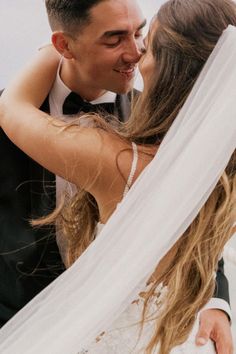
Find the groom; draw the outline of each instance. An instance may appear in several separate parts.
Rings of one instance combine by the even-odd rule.
[[[106,0],[109,6],[105,18],[98,5],[105,0],[46,0],[46,5],[50,24],[53,31],[52,40],[54,46],[63,58],[59,64],[57,77],[48,98],[44,102],[42,109],[57,116],[77,113],[81,111],[85,112],[102,110],[117,115],[120,120],[126,120],[130,112],[130,102],[127,94],[132,88],[135,69],[142,54],[143,47],[142,38],[142,29],[146,23],[134,0]],[[1,161],[2,167],[0,185],[1,228],[0,245],[0,320],[2,325],[32,298],[59,275],[64,270],[55,241],[53,228],[48,227],[38,230],[34,230],[29,226],[28,219],[48,214],[55,206],[56,198],[62,181],[38,165],[16,148],[1,131],[0,141]],[[218,284],[216,298],[211,300],[207,306],[212,309],[202,312],[200,333],[198,337],[203,340],[215,335],[215,339],[218,346],[218,354],[229,353],[225,350],[230,339],[228,318],[223,311],[228,312],[228,284],[223,272],[223,263],[220,262],[217,277]],[[120,6],[126,6],[128,15],[122,22],[113,15],[113,9]],[[112,28],[107,28],[106,16],[114,17]]]
[[[142,29],[145,24],[145,20],[136,5],[129,5],[132,14],[129,19],[130,23],[125,23],[121,29],[116,26],[117,19],[114,17],[114,26],[111,31],[104,33],[104,25],[100,21],[96,9],[101,1],[95,0],[77,1],[46,1],[50,24],[53,30],[52,40],[54,45],[63,58],[58,69],[58,74],[53,87],[42,107],[43,110],[57,116],[76,114],[81,111],[85,112],[101,110],[116,115],[123,121],[127,119],[130,113],[130,95],[125,94],[131,91],[136,67],[141,55],[142,45]],[[0,326],[4,325],[8,320],[38,293],[65,270],[55,241],[55,230],[49,226],[34,230],[30,225],[29,220],[48,214],[56,206],[56,195],[62,181],[33,161],[11,143],[1,129],[0,134],[0,158],[1,162],[0,177],[0,293]],[[98,32],[104,35],[98,40],[96,36]],[[122,36],[122,45],[116,44]],[[130,29],[129,33],[125,30],[129,25]]]

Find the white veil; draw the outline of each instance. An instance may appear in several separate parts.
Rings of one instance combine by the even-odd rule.
[[[187,101],[161,145],[157,155],[141,175],[111,218],[99,236],[76,262],[76,263],[35,298],[0,330],[0,352],[6,354],[76,354],[96,337],[96,335],[107,329],[137,295],[139,291],[155,268],[158,262],[180,237],[195,217],[215,186],[230,158],[236,145],[236,29],[230,25],[222,36],[202,72]]]

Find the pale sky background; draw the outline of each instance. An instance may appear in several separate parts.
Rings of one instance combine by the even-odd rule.
[[[47,20],[44,4],[44,0],[0,0],[0,43],[1,47],[0,52],[0,88],[5,87],[11,78],[27,61],[41,45],[50,41],[50,31]],[[236,302],[232,303],[236,296],[236,267],[226,262],[226,271],[230,284],[231,303],[233,312],[233,321],[235,322],[233,326],[233,334],[236,348]],[[150,20],[164,1],[165,0],[138,0],[141,7],[148,20]],[[230,242],[236,250],[236,237]],[[138,80],[136,86],[140,87],[142,83]]]

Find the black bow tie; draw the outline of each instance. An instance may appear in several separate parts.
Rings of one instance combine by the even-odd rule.
[[[72,115],[77,114],[81,112],[87,113],[92,112],[98,113],[99,112],[103,113],[114,114],[115,104],[114,102],[96,104],[92,104],[83,100],[79,95],[73,92],[71,92],[66,98],[63,105],[63,114],[66,115]]]

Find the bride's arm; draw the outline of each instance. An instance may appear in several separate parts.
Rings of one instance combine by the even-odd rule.
[[[33,59],[26,65],[24,69],[20,71],[18,75],[13,79],[3,93],[1,101],[9,108],[9,104],[13,101],[13,99],[17,102],[23,101],[31,103],[37,107],[41,106],[48,94],[54,82],[56,75],[60,59],[60,55],[57,52],[52,45],[48,45],[39,50]]]
[[[105,156],[101,156],[101,136],[103,133],[91,128],[74,127],[64,130],[58,126],[57,121],[53,122],[51,117],[37,108],[41,105],[47,95],[54,80],[56,74],[58,63],[58,55],[49,48],[45,48],[39,52],[37,56],[18,76],[9,86],[5,91],[0,100],[0,125],[11,140],[21,149],[40,164],[54,173],[61,176],[74,183],[85,188],[89,187],[97,175],[100,160],[103,166],[103,161],[107,160]],[[105,140],[109,138],[107,133],[102,142],[106,144]],[[102,171],[103,175],[105,174],[106,166]]]

